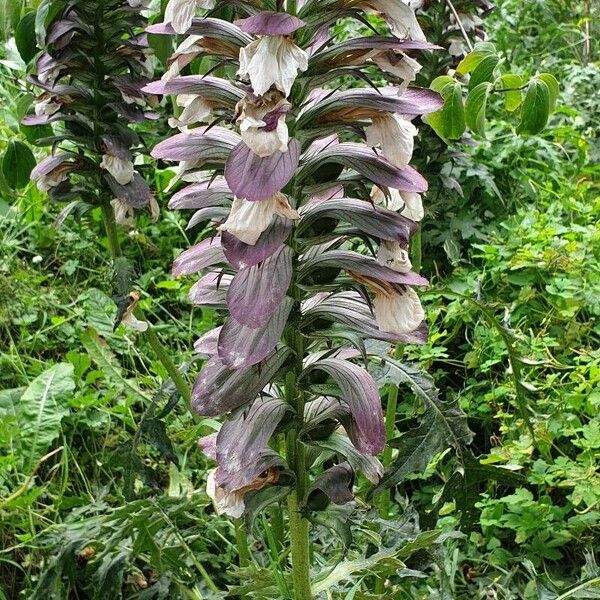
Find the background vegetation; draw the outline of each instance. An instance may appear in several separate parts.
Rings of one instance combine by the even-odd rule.
[[[424,271],[435,283],[429,294],[430,344],[407,351],[431,373],[444,398],[458,398],[475,434],[470,468],[462,479],[450,454],[438,457],[423,474],[411,476],[396,489],[395,506],[406,527],[441,527],[434,566],[421,571],[418,554],[407,563],[404,582],[393,598],[600,598],[600,591],[568,591],[578,580],[599,578],[600,518],[600,229],[600,144],[598,16],[589,2],[503,0],[487,21],[488,34],[514,70],[528,78],[538,71],[552,72],[562,84],[558,106],[548,128],[541,135],[517,137],[511,124],[490,118],[485,139],[476,137],[473,144],[454,143],[443,158],[428,204],[432,209],[424,222]],[[122,326],[113,332],[115,307],[108,295],[110,276],[98,215],[54,226],[59,209],[29,184],[16,193],[0,179],[0,598],[215,598],[214,585],[223,590],[237,583],[231,565],[238,560],[232,523],[216,517],[203,490],[206,466],[195,440],[210,431],[210,422],[194,420],[160,383],[167,377],[153,351]],[[178,216],[164,209],[157,224],[142,215],[130,235],[128,254],[137,265],[143,307],[180,363],[191,359],[192,340],[213,325],[212,312],[195,310],[185,300],[190,281],[169,276],[171,260],[195,238]],[[12,33],[20,16],[20,3],[0,2],[1,58],[0,142],[3,154],[14,141],[31,141],[32,133],[18,124],[32,101]],[[241,581],[258,589],[276,572],[277,553],[269,546],[266,521],[257,521],[254,535],[257,562],[251,585],[244,570],[236,572]],[[415,406],[410,393],[402,390],[399,421],[408,427]],[[350,587],[340,587],[334,598],[370,598]],[[161,207],[167,174],[158,170],[155,181]],[[358,531],[355,542],[367,545],[374,542]],[[491,466],[501,467],[506,477],[491,476]],[[237,597],[253,590],[232,588]]]

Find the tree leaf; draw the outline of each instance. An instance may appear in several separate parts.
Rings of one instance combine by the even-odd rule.
[[[36,12],[31,11],[25,14],[19,23],[15,31],[15,42],[20,55],[25,63],[29,63],[36,54],[38,50],[37,49],[35,30]]]
[[[464,109],[462,97],[462,88],[459,83],[455,83],[453,87],[448,86],[444,88],[445,100],[444,107],[438,111],[423,117],[423,121],[432,127],[437,134],[444,140],[453,140],[461,138],[465,130],[466,126]]]
[[[550,91],[548,85],[543,81],[539,79],[533,79],[529,84],[522,107],[521,120],[517,128],[517,134],[525,134],[534,135],[541,132],[545,127],[548,121],[550,110]]]
[[[482,136],[485,136],[485,121],[487,102],[492,85],[490,82],[483,82],[469,92],[465,105],[465,118],[467,126],[474,132]]]
[[[492,55],[485,57],[472,72],[469,84],[469,90],[472,90],[482,83],[494,81],[494,71],[499,62],[499,57]]]
[[[502,88],[510,91],[503,92],[505,97],[505,107],[508,112],[513,112],[522,105],[522,94],[520,88],[523,84],[523,79],[520,75],[509,73],[501,76],[498,80]]]
[[[62,419],[70,413],[68,402],[75,388],[73,364],[67,363],[60,363],[42,373],[28,386],[21,397],[18,405],[19,435],[19,455],[23,461],[22,472],[29,473],[33,468],[36,461],[43,455],[60,432]]]
[[[2,161],[2,170],[6,183],[14,190],[21,189],[28,185],[31,174],[36,165],[35,159],[29,147],[23,143],[17,140],[10,140]]]
[[[542,73],[537,76],[537,78],[545,83],[548,87],[550,95],[550,112],[554,111],[560,92],[560,87],[558,82],[556,78],[552,74],[548,73]]]
[[[496,54],[496,48],[491,42],[478,42],[473,49],[458,65],[456,71],[458,74],[463,75],[473,72],[485,58],[489,57]]]

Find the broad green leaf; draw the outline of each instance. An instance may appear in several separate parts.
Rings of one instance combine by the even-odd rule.
[[[392,442],[393,446],[399,449],[397,457],[387,469],[377,489],[382,490],[398,484],[410,473],[423,471],[434,456],[449,446],[459,449],[471,442],[473,434],[469,429],[466,416],[455,401],[444,401],[439,398],[439,392],[435,386],[432,378],[426,373],[413,366],[391,359],[388,355],[377,355],[384,360],[381,374],[373,374],[379,384],[407,384],[424,406],[425,412],[420,426],[404,434],[397,440]]]
[[[433,128],[436,133],[444,140],[455,140],[461,138],[465,130],[466,126],[463,102],[462,97],[462,88],[460,84],[456,83],[451,90],[449,85],[445,90],[445,102],[444,107],[440,110],[423,117],[424,121]]]
[[[433,80],[429,88],[443,95],[443,91],[449,86],[453,85],[457,83],[455,79],[448,75],[444,75],[438,77]]]
[[[533,79],[528,86],[525,98],[522,107],[521,120],[517,128],[517,134],[525,134],[534,135],[541,132],[545,127],[548,121],[550,110],[550,91],[547,84],[543,81],[539,79]]]
[[[550,112],[554,111],[560,92],[560,88],[559,84],[557,80],[552,74],[548,73],[541,73],[536,77],[545,83],[548,87],[550,95]]]
[[[487,102],[492,85],[490,82],[483,82],[471,90],[467,96],[465,104],[465,118],[467,126],[474,132],[482,136],[485,136],[485,122]]]
[[[505,102],[506,111],[513,112],[521,106],[522,100],[522,93],[520,88],[523,86],[523,79],[520,75],[509,73],[499,77],[498,82],[502,90],[507,90],[502,92],[504,94]]]
[[[9,143],[2,161],[2,172],[6,182],[11,188],[15,190],[23,188],[29,183],[31,173],[36,164],[35,158],[27,145],[17,140],[11,140]]]
[[[15,40],[17,48],[21,57],[25,63],[29,63],[36,54],[38,50],[36,43],[35,25],[36,19],[36,12],[28,12],[23,16],[18,25],[15,32]]]
[[[487,82],[492,82],[494,78],[494,71],[499,62],[499,57],[491,55],[484,58],[473,71],[469,83],[469,90],[472,90],[482,83]]]
[[[463,75],[473,72],[485,58],[496,55],[496,48],[491,42],[481,42],[476,44],[472,52],[471,52],[458,64],[456,71],[458,74]]]
[[[29,385],[21,397],[18,406],[18,415],[20,430],[18,443],[20,448],[19,452],[23,462],[23,473],[30,473],[33,469],[37,460],[47,451],[50,445],[60,433],[62,419],[70,413],[68,403],[75,389],[73,364],[65,363],[60,363],[44,372]]]

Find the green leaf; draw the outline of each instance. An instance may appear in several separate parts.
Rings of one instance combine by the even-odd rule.
[[[477,515],[475,504],[479,499],[479,494],[483,486],[492,481],[505,485],[512,486],[524,485],[526,481],[525,477],[507,469],[483,464],[468,450],[462,457],[462,469],[453,473],[446,483],[437,504],[438,509],[447,501],[454,500],[457,508],[461,513],[461,523],[466,526],[476,523]]]
[[[452,86],[447,86],[444,90],[445,105],[442,109],[422,118],[443,140],[451,140],[460,139],[464,132],[466,127],[464,108],[462,98],[462,88],[460,84],[456,83]]]
[[[494,78],[494,71],[499,62],[499,58],[496,56],[486,56],[473,71],[469,83],[469,90],[472,90],[482,83],[487,82],[492,82]]]
[[[425,413],[420,426],[404,434],[391,444],[399,450],[396,458],[388,467],[377,489],[379,491],[397,485],[410,473],[423,471],[434,456],[449,446],[459,449],[471,442],[473,435],[468,426],[466,416],[455,401],[442,401],[431,377],[426,373],[410,365],[401,363],[387,356],[378,354],[384,361],[381,373],[373,373],[379,385],[390,383],[394,385],[407,384],[424,406]]]
[[[36,14],[35,12],[28,12],[23,16],[18,25],[15,32],[15,42],[20,55],[24,62],[28,64],[38,52],[35,30]]]
[[[61,420],[70,413],[68,402],[75,390],[74,373],[73,365],[66,363],[60,363],[44,372],[29,385],[21,397],[18,406],[18,415],[20,431],[19,436],[19,453],[23,461],[23,472],[28,473],[32,471],[37,460],[45,453],[61,431]]]
[[[449,86],[456,84],[456,80],[452,77],[447,75],[442,75],[444,76],[439,76],[433,80],[429,88],[443,95],[443,93],[447,88]]]
[[[560,92],[560,88],[559,84],[557,80],[552,74],[548,73],[541,73],[536,77],[545,83],[548,87],[550,95],[550,112],[554,112],[556,105]]]
[[[505,97],[505,107],[508,112],[513,112],[521,106],[522,100],[522,94],[520,89],[523,85],[523,78],[516,74],[509,73],[501,76],[498,80],[502,89],[509,90],[509,91],[502,92]]]
[[[540,133],[545,127],[548,121],[550,110],[550,91],[548,85],[543,81],[539,79],[533,79],[529,84],[522,107],[521,120],[517,128],[517,133],[533,135]]]
[[[2,161],[2,172],[7,184],[14,190],[24,188],[29,183],[31,173],[36,164],[35,159],[29,147],[23,143],[17,140],[11,140],[8,145],[7,149]]]
[[[485,120],[487,103],[492,84],[488,82],[483,82],[469,92],[465,104],[465,118],[467,126],[474,132],[481,136],[485,136]]]
[[[141,400],[150,400],[133,384],[126,379],[123,374],[121,368],[118,364],[113,354],[107,346],[105,341],[101,339],[93,328],[88,328],[81,336],[81,341],[86,350],[93,361],[99,368],[108,382],[121,388],[126,388]]]
[[[456,71],[458,74],[463,75],[473,72],[485,58],[492,56],[496,54],[496,48],[492,43],[486,42],[477,43],[474,48],[458,65]]]

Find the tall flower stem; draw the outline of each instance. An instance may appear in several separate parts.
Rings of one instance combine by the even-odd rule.
[[[142,334],[173,381],[174,384],[187,405],[191,408],[191,391],[189,386],[182,374],[171,359],[168,352],[161,342],[158,336],[152,327],[149,327],[147,331]],[[113,209],[111,205],[106,199],[101,202],[102,217],[108,241],[109,249],[113,260],[122,256],[122,252],[118,236],[118,232]],[[138,309],[137,313],[140,317]]]
[[[309,523],[299,511],[306,495],[306,484],[307,476],[305,446],[298,438],[298,434],[304,423],[304,398],[301,390],[298,385],[298,380],[303,368],[304,343],[301,333],[296,328],[292,327],[289,332],[289,342],[295,352],[294,364],[287,374],[285,384],[285,393],[286,399],[294,408],[296,415],[295,424],[287,434],[286,443],[286,456],[289,466],[295,471],[296,483],[295,489],[288,496],[289,529],[291,546],[292,570],[295,600],[311,600]],[[293,284],[292,289],[297,303],[300,296],[298,288]]]

